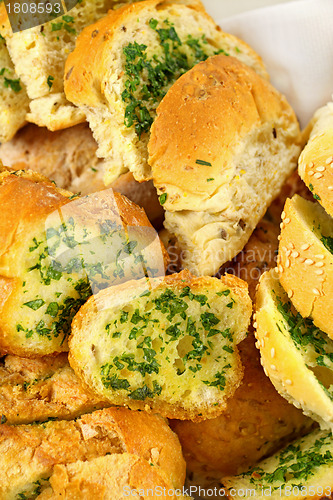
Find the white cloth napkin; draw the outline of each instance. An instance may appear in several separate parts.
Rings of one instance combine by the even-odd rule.
[[[285,95],[297,114],[302,127],[306,126],[314,113],[318,108],[330,101],[333,91],[333,0],[298,0],[248,11],[225,19],[223,9],[223,1],[219,5],[219,0],[204,0],[207,9],[224,31],[234,34],[245,41],[255,49],[263,59],[265,63],[273,84],[277,88]]]

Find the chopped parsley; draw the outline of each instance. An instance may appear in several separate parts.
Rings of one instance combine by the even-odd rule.
[[[327,236],[322,236],[321,240],[324,245],[331,254],[333,254],[333,237]]]
[[[160,54],[155,54],[149,58],[147,52],[147,45],[131,42],[122,49],[125,60],[124,68],[126,77],[124,90],[122,94],[122,100],[126,105],[124,119],[125,126],[134,128],[139,138],[149,131],[156,114],[156,107],[174,81],[200,61],[206,60],[209,55],[217,54],[224,51],[220,50],[214,52],[208,49],[207,41],[204,35],[199,38],[193,38],[190,34],[183,42],[179,37],[172,23],[165,19],[159,26],[158,20],[151,18],[148,25],[150,29],[156,32],[161,49]]]
[[[54,77],[50,75],[49,75],[47,79],[47,84],[50,90],[52,88],[54,80]]]
[[[195,163],[199,165],[209,166],[213,166],[212,165],[211,163],[204,160],[198,159],[196,159]]]
[[[164,193],[159,196],[159,201],[161,205],[164,205],[167,199],[167,193]]]

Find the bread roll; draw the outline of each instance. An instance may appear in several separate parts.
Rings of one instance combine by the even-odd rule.
[[[10,424],[24,424],[51,419],[73,419],[81,415],[106,406],[105,404],[85,390],[68,363],[67,354],[63,353],[56,356],[48,356],[32,359],[9,355],[4,358],[0,365],[0,413],[1,421]]]
[[[307,436],[295,441],[273,456],[261,462],[247,472],[235,477],[224,478],[223,483],[228,490],[226,492],[228,497],[237,499],[249,496],[267,496],[273,500],[288,499],[292,498],[296,500],[307,499],[321,499],[331,498],[333,485],[333,470],[332,437],[331,432],[316,430]]]
[[[5,40],[4,38],[0,36],[0,122],[0,143],[9,141],[15,134],[26,122],[26,115],[29,108],[29,100],[27,96],[25,87],[16,74],[14,67],[9,55]]]
[[[279,277],[282,284],[293,304],[303,317],[308,317],[312,319],[315,325],[325,332],[333,339],[333,309],[332,305],[333,287],[333,220],[318,203],[312,203],[296,195],[291,200],[287,199],[282,217],[278,262]]]
[[[284,97],[249,67],[231,56],[219,55],[199,64],[180,78],[173,86],[158,107],[156,119],[152,127],[149,145],[149,162],[152,168],[153,180],[165,208],[165,226],[171,234],[176,236],[183,251],[183,265],[196,275],[214,275],[221,265],[233,258],[245,245],[254,229],[294,168],[299,152],[299,126],[294,113]]]
[[[86,462],[87,476],[94,480],[93,465],[88,462],[99,457],[125,455],[123,460],[112,459],[116,468],[113,473],[121,480],[125,468],[134,470],[139,481],[144,481],[148,466],[155,470],[158,477],[171,488],[182,488],[185,476],[185,465],[178,439],[161,417],[143,412],[135,412],[122,408],[110,408],[96,412],[71,421],[52,421],[42,424],[11,426],[4,424],[0,426],[0,464],[3,477],[0,486],[0,499],[13,500],[25,496],[30,499],[34,492],[40,493],[49,486],[49,479],[53,472],[57,473],[56,465],[74,464],[74,468],[78,469],[77,461]],[[62,498],[74,498],[67,495]]]
[[[213,417],[221,413],[226,406],[226,400],[233,395],[242,378],[242,369],[237,348],[238,343],[245,337],[252,309],[246,284],[236,277],[226,276],[219,280],[215,278],[195,278],[185,271],[168,277],[149,280],[131,281],[102,291],[85,304],[73,320],[69,360],[76,374],[100,397],[112,404],[126,405],[132,408],[158,412],[170,418],[200,420]]]
[[[278,275],[274,269],[262,275],[256,297],[256,336],[258,340],[257,346],[260,350],[261,360],[267,374],[280,394],[320,424],[322,428],[333,428],[333,399],[332,395],[333,377],[333,341],[313,324],[311,320],[302,318],[294,309],[278,280]]]
[[[82,109],[86,115],[99,146],[98,155],[107,159],[105,181],[107,185],[129,169],[136,179],[140,181],[151,179],[151,170],[147,162],[147,148],[150,127],[156,115],[157,105],[175,80],[182,74],[198,62],[214,54],[221,52],[237,57],[266,77],[267,73],[259,56],[243,42],[232,35],[224,33],[206,13],[200,3],[189,0],[164,1],[160,0],[148,0],[130,5],[109,14],[96,23],[86,28],[78,38],[75,50],[67,59],[65,70],[65,90],[67,98]]]
[[[324,207],[328,214],[333,215],[333,103],[330,102],[315,113],[314,118],[311,124],[312,128],[307,145],[305,147],[299,159],[298,170],[301,177],[313,194],[314,198]]]
[[[2,168],[0,175],[0,201],[1,209],[0,221],[0,352],[32,357],[68,350],[67,336],[70,331],[73,316],[92,293],[110,284],[147,275],[164,274],[164,250],[144,211],[111,189],[81,198],[70,199],[70,193],[61,190],[42,176],[31,171],[14,171]]]
[[[68,14],[36,27],[13,33],[9,24],[4,4],[0,5],[0,33],[6,40],[7,46],[17,74],[26,87],[30,101],[30,110],[27,116],[28,120],[40,126],[45,126],[51,130],[56,130],[75,125],[86,120],[84,112],[67,101],[64,94],[63,83],[65,61],[69,53],[74,49],[77,36],[84,27],[94,22],[107,13],[107,11],[120,3],[116,0],[81,0],[73,7]],[[123,0],[122,4],[132,0]]]
[[[244,379],[232,398],[228,400],[227,408],[219,417],[197,423],[186,421],[172,421],[171,426],[180,439],[187,468],[187,475],[191,483],[200,483],[202,487],[209,488],[214,481],[219,481],[221,477],[237,474],[246,470],[260,460],[276,451],[292,439],[309,430],[314,423],[279,395],[268,378],[264,373],[259,360],[259,353],[254,344],[255,340],[252,333],[240,343],[239,348],[241,359],[244,369]]]
[[[170,500],[183,500],[190,497],[181,496],[181,490],[172,488],[159,472],[158,467],[153,467],[148,461],[129,453],[98,457],[88,461],[79,461],[66,465],[56,465],[49,481],[51,486],[46,489],[38,496],[37,500],[75,499],[114,500],[124,500],[129,497],[139,496],[143,498],[147,497],[158,500],[161,496]]]

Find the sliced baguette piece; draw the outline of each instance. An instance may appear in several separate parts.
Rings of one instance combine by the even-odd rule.
[[[300,132],[296,116],[284,96],[249,67],[237,59],[220,54],[210,58],[194,67],[176,81],[158,107],[148,147],[154,183],[166,211],[164,224],[170,233],[176,237],[182,250],[182,265],[197,275],[214,275],[220,267],[241,251],[270,204],[279,193],[284,182],[296,166],[300,148]]]
[[[32,171],[16,171],[2,167],[0,171],[0,204],[2,209],[0,219],[0,352],[30,357],[41,356],[68,350],[67,340],[73,316],[90,295],[109,285],[131,279],[164,274],[166,252],[143,210],[124,197],[110,189],[80,198],[58,188],[46,178]]]
[[[110,183],[122,173],[130,170],[138,181],[151,179],[151,171],[147,161],[147,148],[150,126],[156,115],[157,105],[175,80],[198,62],[220,51],[236,57],[255,69],[262,76],[267,77],[267,73],[260,58],[247,44],[233,36],[223,32],[208,15],[200,4],[187,0],[164,1],[160,0],[148,0],[130,5],[109,14],[94,25],[87,27],[78,38],[75,50],[67,59],[65,71],[65,90],[67,98],[82,109],[86,115],[99,146],[98,155],[107,159],[105,177],[106,184]],[[167,68],[165,63],[167,57]]]
[[[99,457],[129,454],[145,461],[170,488],[182,488],[185,477],[185,464],[177,436],[172,432],[164,419],[157,415],[149,415],[144,412],[137,412],[122,408],[108,408],[85,415],[78,419],[67,421],[51,421],[39,424],[11,426],[6,424],[0,425],[0,465],[3,476],[0,486],[0,498],[4,500],[16,500],[22,498],[37,498],[33,493],[38,485],[38,494],[49,486],[49,478],[58,465],[73,464],[78,461],[88,462]],[[73,497],[69,496],[55,498],[93,498],[89,496]],[[118,479],[122,478],[120,466]],[[140,478],[144,480],[145,473]],[[117,459],[113,462],[117,465]]]
[[[333,102],[329,102],[327,105],[319,109],[315,114],[311,123],[311,131],[308,142],[303,150],[298,163],[298,167],[299,175],[313,193],[313,195],[331,216],[333,216]]]
[[[86,391],[69,365],[66,352],[61,354],[31,359],[9,355],[4,358],[0,364],[0,418],[8,424],[26,424],[54,419],[62,419],[71,420],[81,415],[106,406],[103,402]]]
[[[234,499],[253,497],[268,497],[275,500],[292,498],[296,500],[307,499],[321,499],[331,498],[333,487],[333,443],[331,431],[314,430],[313,432],[302,438],[295,441],[276,454],[264,460],[245,473],[232,477],[226,477],[222,479],[223,485],[227,488],[226,495]]]
[[[318,203],[314,203],[295,195],[291,200],[287,199],[282,217],[280,241],[278,259],[278,270],[281,283],[291,300],[293,304],[303,317],[310,317],[317,326],[333,339],[333,220]]]
[[[162,475],[159,466],[154,466],[146,460],[134,454],[124,453],[103,456],[86,461],[79,461],[66,465],[56,465],[49,480],[50,484],[37,498],[37,500],[81,499],[110,500],[122,500],[128,497],[140,497],[149,496],[149,498],[158,500],[162,495],[169,500],[183,500],[191,498],[181,495],[181,489],[175,489]]]
[[[10,140],[15,134],[26,122],[26,116],[29,109],[29,101],[24,84],[20,80],[15,72],[14,67],[8,52],[5,39],[0,36],[0,123],[0,144]]]
[[[260,350],[262,364],[267,374],[275,387],[282,396],[320,424],[323,429],[333,428],[333,341],[323,332],[316,327],[311,320],[303,318],[293,307],[281,285],[275,270],[271,270],[262,275],[256,295],[256,331],[257,345]]]
[[[44,25],[31,28],[14,34],[9,25],[4,3],[0,7],[0,14],[1,34],[5,37],[9,52],[17,73],[27,89],[28,95],[31,101],[30,110],[27,116],[27,120],[41,126],[45,126],[51,130],[57,130],[78,124],[85,121],[85,115],[82,109],[79,109],[66,100],[63,87],[64,67],[67,56],[74,49],[77,36],[84,27],[94,22],[107,13],[107,11],[120,3],[116,0],[82,0],[65,16],[52,20]],[[122,4],[132,0],[124,0]]]
[[[112,404],[125,405],[131,408],[157,412],[169,418],[200,420],[216,416],[222,412],[241,381],[243,372],[237,348],[240,341],[245,337],[252,309],[246,283],[236,277],[228,276],[220,278],[196,278],[186,271],[168,277],[149,280],[131,281],[102,291],[86,303],[75,317],[72,326],[69,361],[77,375],[97,395]]]

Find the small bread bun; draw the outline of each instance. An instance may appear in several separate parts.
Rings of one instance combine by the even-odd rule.
[[[252,69],[233,57],[217,55],[199,64],[179,78],[166,95],[158,107],[148,147],[153,180],[165,208],[165,227],[176,236],[183,251],[183,265],[196,275],[214,275],[223,264],[240,252],[273,199],[277,196],[284,182],[295,167],[299,152],[300,132],[296,116],[284,97]]]
[[[295,310],[278,280],[278,276],[275,269],[265,273],[261,278],[256,297],[256,330],[255,334],[258,340],[257,346],[260,350],[261,360],[267,374],[280,394],[320,424],[322,428],[333,428],[333,400],[331,392],[333,383],[333,341],[315,326],[311,320],[305,319]]]
[[[68,421],[52,421],[41,424],[11,426],[4,424],[0,426],[0,466],[3,476],[0,486],[0,498],[11,500],[19,498],[33,498],[33,491],[40,493],[49,486],[49,478],[54,472],[57,477],[60,471],[56,466],[77,463],[67,470],[80,472],[78,461],[87,462],[86,471],[93,476],[91,481],[95,481],[94,463],[89,465],[90,461],[99,457],[112,456],[121,456],[125,453],[124,461],[119,461],[119,470],[113,470],[113,474],[126,482],[126,475],[122,476],[124,469],[123,464],[127,469],[134,470],[138,481],[144,481],[149,467],[157,473],[151,472],[151,477],[165,484],[170,488],[182,488],[185,477],[185,464],[178,439],[161,417],[143,412],[130,411],[124,408],[108,408],[83,416],[79,419]],[[62,498],[93,498],[89,496],[83,497],[66,496]],[[117,458],[112,462],[117,468]],[[143,460],[145,465],[141,467]],[[50,484],[56,484],[56,480]]]
[[[108,15],[85,29],[77,39],[76,48],[68,57],[65,69],[65,96],[85,113],[99,146],[98,155],[107,159],[105,175],[106,184],[113,182],[120,174],[130,170],[138,181],[151,179],[151,169],[147,162],[148,157],[147,148],[150,127],[156,115],[157,106],[174,81],[186,71],[199,62],[221,51],[238,58],[267,78],[267,73],[260,57],[246,44],[234,36],[223,32],[205,11],[201,2],[189,0],[146,0],[129,5],[114,11],[109,11]]]
[[[226,410],[217,418],[197,423],[186,421],[172,421],[171,426],[178,436],[180,440],[187,466],[187,475],[191,483],[199,483],[208,488],[214,482],[225,476],[237,474],[246,470],[263,458],[275,452],[288,442],[309,430],[313,425],[313,421],[305,417],[302,412],[286,401],[278,394],[260,364],[259,352],[256,348],[254,335],[250,334],[247,338],[240,343],[239,348],[241,359],[244,369],[244,377],[240,386],[229,400]]]
[[[280,281],[294,305],[303,317],[310,317],[316,325],[333,339],[333,309],[332,305],[333,291],[333,220],[318,203],[312,203],[296,195],[291,200],[287,199],[282,217],[278,262],[278,266]]]
[[[56,465],[49,481],[51,485],[38,496],[36,500],[82,499],[107,500],[124,499],[128,497],[147,497],[158,500],[162,495],[169,500],[182,500],[189,498],[179,494],[180,490],[176,490],[168,483],[160,472],[159,467],[153,467],[148,461],[133,454],[125,453],[102,456],[88,461],[79,461],[65,465]]]
[[[196,278],[186,271],[165,278],[131,281],[102,291],[87,301],[73,320],[69,362],[78,376],[96,395],[112,404],[125,405],[131,408],[158,412],[169,418],[200,420],[217,416],[225,409],[227,399],[233,395],[241,380],[243,372],[236,345],[245,337],[252,309],[246,283],[235,277],[227,276],[220,278]]]
[[[332,494],[333,480],[332,435],[327,431],[315,430],[307,436],[297,440],[287,446],[272,457],[268,458],[246,472],[238,476],[223,478],[223,485],[227,488],[226,495],[230,498],[238,499],[246,497],[245,492],[251,492],[248,496],[262,498],[266,496],[273,500],[290,499],[298,500],[311,498],[317,500],[331,498]]]
[[[9,355],[4,358],[0,365],[0,419],[8,424],[25,424],[40,421],[44,421],[50,418],[65,419],[73,419],[81,415],[107,406],[85,389],[69,365],[66,352],[55,356],[48,356],[32,359]]]
[[[92,293],[111,284],[148,275],[154,276],[164,274],[166,253],[155,231],[150,224],[143,210],[111,189],[80,198],[70,199],[70,193],[59,189],[44,177],[31,171],[16,171],[0,168],[0,352],[30,357],[41,356],[68,350],[67,340],[73,316]]]
[[[298,170],[301,177],[313,194],[313,195],[331,216],[333,216],[333,102],[330,102],[316,112],[311,123],[312,129],[310,134],[308,143],[303,150],[298,163]]]

